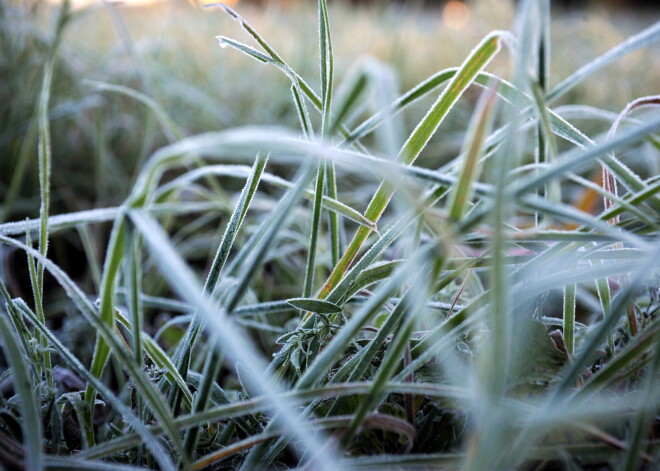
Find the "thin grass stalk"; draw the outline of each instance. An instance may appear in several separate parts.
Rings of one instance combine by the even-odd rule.
[[[575,348],[575,324],[576,302],[576,284],[564,286],[563,313],[562,331],[563,333],[564,342],[568,354],[573,356]]]
[[[48,251],[48,217],[50,204],[51,167],[52,163],[49,108],[54,69],[61,40],[70,17],[70,7],[69,2],[65,0],[59,12],[55,32],[55,36],[44,67],[44,72],[38,102],[38,162],[40,198],[39,216],[40,220],[39,241],[39,252],[45,257]],[[40,319],[45,322],[45,317],[43,303],[43,290],[44,268],[40,263],[37,268],[36,280],[32,280],[32,286],[36,312]],[[41,344],[45,377],[49,387],[53,388],[52,363],[49,351],[45,347],[45,340],[37,336],[37,341]]]
[[[320,55],[322,102],[322,114],[321,135],[322,139],[330,138],[329,131],[332,124],[331,114],[334,79],[334,60],[327,4],[327,0],[318,0]],[[333,267],[339,259],[340,247],[340,229],[338,215],[334,212],[328,212],[329,221],[331,256]],[[337,200],[337,185],[334,161],[326,161],[324,172],[327,178],[326,189],[328,197]]]
[[[315,195],[312,212],[311,231],[303,287],[302,297],[308,298],[312,295],[314,280],[314,274],[316,267],[316,260],[318,237],[320,228],[321,218],[322,202],[324,187],[326,162],[319,162],[317,168]]]

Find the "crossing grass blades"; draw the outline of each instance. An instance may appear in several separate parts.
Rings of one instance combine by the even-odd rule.
[[[40,218],[0,224],[0,243],[24,254],[31,282],[29,300],[13,297],[6,272],[1,282],[2,396],[0,404],[0,460],[7,469],[322,469],[652,469],[660,460],[658,376],[660,372],[660,292],[658,287],[660,179],[647,169],[625,165],[632,153],[659,157],[660,97],[640,97],[602,126],[602,115],[590,109],[554,105],[577,85],[606,79],[606,65],[660,40],[660,23],[647,28],[566,77],[551,77],[550,0],[520,2],[513,31],[495,31],[484,37],[458,67],[442,70],[401,95],[392,68],[365,58],[344,77],[336,77],[328,4],[318,0],[319,79],[301,76],[239,13],[222,4],[210,6],[239,22],[246,38],[217,37],[226,54],[244,54],[290,79],[290,97],[298,113],[300,129],[247,127],[186,137],[154,96],[113,84],[89,83],[98,93],[127,95],[150,109],[172,139],[145,161],[125,201],[118,207],[50,215],[52,149],[48,104],[60,37],[80,19],[63,6],[43,74],[36,116],[39,158]],[[83,239],[87,228],[112,220],[112,229],[94,292],[82,290],[73,277],[49,258],[48,243],[52,235],[77,228]],[[468,88],[477,99],[465,124],[461,153],[435,169],[419,165],[420,157]],[[89,325],[91,360],[48,320],[46,272],[64,289],[77,325]],[[208,270],[187,262],[186,234],[177,220],[197,203],[226,202],[195,212],[188,234],[222,212],[221,234],[207,245]],[[401,116],[412,104],[431,104],[413,129],[407,129]],[[575,124],[598,122],[602,131],[588,136]],[[602,208],[591,212],[582,202],[595,195],[604,201]],[[230,199],[222,183],[231,180],[243,187]],[[511,66],[491,71],[488,64],[501,55]],[[167,321],[154,327],[153,312],[167,313]]]

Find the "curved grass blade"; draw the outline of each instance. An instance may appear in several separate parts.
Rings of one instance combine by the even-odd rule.
[[[79,211],[63,214],[48,217],[49,232],[52,236],[54,232],[76,227],[82,224],[93,224],[111,221],[117,218],[118,214],[124,210],[120,207],[110,207]],[[220,209],[216,203],[192,203],[180,204],[153,204],[148,207],[149,211],[156,213],[181,214],[200,212],[206,212],[210,210]],[[28,232],[32,233],[38,231],[40,223],[39,219],[30,219],[25,221],[0,224],[0,235],[7,236],[19,236]],[[334,202],[330,204],[340,204],[342,203]]]
[[[125,86],[90,80],[85,80],[84,83],[100,91],[104,91],[116,93],[130,97],[141,103],[154,113],[164,130],[171,143],[185,138],[185,134],[163,108],[159,103],[146,94]]]
[[[56,265],[51,261],[41,256],[39,252],[22,243],[0,235],[0,242],[9,245],[19,248],[35,258],[40,263],[51,273],[65,290],[67,294],[89,323],[94,326],[109,352],[111,347],[114,353],[120,360],[135,382],[141,393],[148,403],[155,416],[162,422],[174,444],[181,448],[180,441],[176,432],[169,411],[165,405],[164,399],[146,376],[142,369],[137,367],[115,335],[114,330],[114,313],[111,326],[99,316],[94,307],[76,284]],[[167,469],[174,468],[159,444],[152,442],[150,446],[161,466]],[[102,385],[94,372],[90,370],[90,374],[96,380],[92,381],[86,376],[88,383],[88,389],[95,391],[98,385]],[[141,427],[142,425],[138,421],[132,426]],[[52,337],[48,340],[54,345]],[[156,452],[164,456],[159,457]],[[37,324],[34,319],[31,320]]]
[[[214,422],[239,416],[254,413],[268,409],[270,399],[264,395],[232,404],[218,406],[198,414],[183,416],[174,420],[180,429],[185,429],[202,425],[208,422]],[[327,398],[366,394],[373,385],[370,381],[360,383],[345,383],[304,390],[289,391],[276,396],[284,401],[291,401],[296,404],[305,401],[311,401]],[[389,393],[424,395],[429,397],[459,400],[470,393],[466,389],[452,386],[424,383],[412,383],[390,382],[382,389]],[[77,454],[82,459],[97,459],[140,444],[140,438],[133,434],[127,434]],[[150,428],[151,433],[158,435],[163,433],[162,427],[157,425]]]
[[[199,169],[193,170],[176,178],[162,186],[155,193],[155,199],[159,199],[160,195],[168,192],[175,188],[184,187],[194,181],[202,177],[206,174],[210,174],[240,178],[247,178],[250,173],[250,167],[242,165],[221,165],[209,165]],[[358,224],[363,225],[377,232],[377,227],[374,222],[368,219],[357,210],[339,201],[323,195],[322,203],[323,207],[340,215]],[[262,183],[268,183],[280,188],[289,189],[293,187],[294,183],[271,173],[263,172],[261,178]],[[316,193],[306,189],[302,195],[307,199],[313,201],[315,197]],[[0,234],[3,234],[2,229],[4,225],[0,225]],[[155,208],[152,204],[148,209]]]

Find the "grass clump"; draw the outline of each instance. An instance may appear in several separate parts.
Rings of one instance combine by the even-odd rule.
[[[251,44],[219,35],[224,54],[241,53],[282,73],[287,85],[273,100],[287,101],[299,127],[246,126],[189,135],[184,124],[161,103],[148,73],[138,74],[138,85],[85,82],[99,92],[139,102],[163,142],[146,137],[136,157],[136,176],[123,183],[127,195],[116,206],[52,214],[53,172],[57,166],[51,101],[61,39],[79,18],[64,3],[47,47],[35,112],[23,138],[37,142],[40,218],[0,224],[2,273],[0,456],[6,468],[165,469],[415,469],[652,469],[660,457],[657,424],[660,325],[658,321],[658,180],[651,162],[658,157],[658,96],[638,97],[619,113],[581,105],[554,105],[580,84],[605,81],[604,66],[660,41],[660,27],[653,25],[557,81],[552,62],[550,1],[520,2],[512,31],[490,31],[455,67],[440,70],[400,95],[393,68],[380,61],[366,58],[342,75],[336,67],[331,11],[324,0],[317,7],[319,87],[234,9],[216,4],[241,27]],[[462,142],[452,158],[437,160],[431,140],[459,135]],[[20,192],[3,187],[5,214],[13,214]],[[464,117],[462,130],[442,134],[449,118],[459,112]],[[115,15],[128,54],[135,53],[133,41]],[[428,107],[412,126],[410,109]],[[99,152],[99,162],[112,167],[110,154]],[[65,250],[85,260],[72,264]],[[21,174],[18,160],[8,167]],[[100,121],[95,136],[106,132]]]

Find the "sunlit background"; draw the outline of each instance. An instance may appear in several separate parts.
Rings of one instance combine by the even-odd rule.
[[[87,81],[95,80],[145,91],[169,113],[188,135],[249,124],[297,127],[297,115],[291,104],[288,79],[274,68],[262,65],[231,48],[221,49],[215,36],[224,35],[258,48],[250,36],[220,8],[203,8],[199,0],[72,0],[76,8],[87,8],[63,38],[59,69],[61,89],[54,90],[53,105],[65,115],[71,106],[83,106],[87,110],[56,122],[58,151],[68,155],[55,173],[72,170],[84,175],[90,170],[83,153],[66,151],[68,145],[93,147],[104,141],[127,171],[98,184],[87,178],[76,179],[72,192],[78,195],[78,206],[93,206],[82,196],[91,195],[109,203],[118,203],[125,182],[130,182],[134,156],[147,154],[167,142],[165,136],[150,130],[154,139],[143,143],[145,108],[135,101],[108,94],[94,94]],[[350,71],[368,55],[391,66],[400,92],[408,90],[442,69],[459,66],[476,44],[492,31],[512,29],[516,2],[512,0],[425,0],[345,1],[333,0],[329,3],[336,74],[335,86],[339,91]],[[639,9],[653,4],[643,1],[553,1],[552,60],[551,86],[584,64],[655,22],[658,15]],[[319,88],[317,0],[226,0],[315,88]],[[575,89],[569,99],[617,113],[634,98],[657,93],[657,77],[660,70],[660,57],[648,48],[622,58],[607,69],[607,78]],[[25,127],[33,110],[44,59],[37,47],[16,58],[15,72],[2,86],[13,122],[5,125],[5,129]],[[436,165],[460,151],[461,133],[478,97],[478,90],[469,90],[443,126],[446,133],[429,143],[430,165]],[[34,15],[44,31],[52,31],[56,10],[45,3],[61,0],[11,0],[14,4],[40,7],[26,14],[31,22]],[[488,68],[492,72],[509,78],[511,57],[504,52]],[[430,104],[422,101],[402,117],[410,128]],[[100,120],[104,112],[109,124],[100,130],[95,128],[94,119]],[[80,120],[84,133],[70,123],[72,119]],[[25,217],[18,206],[10,216]],[[63,211],[67,210],[65,199],[57,202]]]

